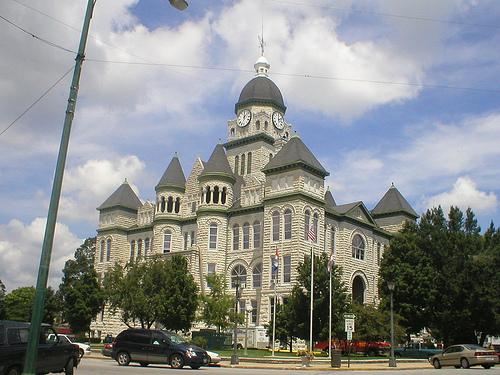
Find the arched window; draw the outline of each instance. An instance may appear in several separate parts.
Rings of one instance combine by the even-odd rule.
[[[239,161],[239,156],[236,156],[235,159],[235,165],[234,172],[237,176],[238,175]]]
[[[170,252],[171,251],[172,243],[172,233],[170,230],[166,230],[164,231],[163,242],[163,252],[166,253]]]
[[[175,213],[179,213],[180,209],[180,197],[177,197],[175,201],[175,203],[174,207]]]
[[[211,199],[211,195],[210,186],[207,186],[206,189],[205,195],[205,199],[206,203],[210,203]]]
[[[135,252],[135,248],[136,242],[134,241],[131,242],[130,255],[130,260],[132,261],[134,260]]]
[[[233,227],[233,250],[235,251],[239,250],[240,235],[239,226],[240,225],[235,224]]]
[[[248,222],[243,224],[243,249],[245,249],[245,250],[250,248],[250,225]]]
[[[365,298],[365,289],[366,289],[364,281],[362,277],[360,276],[356,276],[353,281],[352,290],[352,299],[358,303],[363,305]]]
[[[352,257],[357,259],[364,260],[365,256],[365,244],[363,238],[358,234],[356,234],[353,239],[352,242]]]
[[[286,240],[290,240],[292,237],[292,212],[290,209],[286,209],[284,213],[284,239]]]
[[[218,227],[217,223],[212,223],[210,224],[209,233],[209,249],[215,250],[217,249],[218,235]]]
[[[241,283],[240,285],[245,284],[246,282],[246,270],[244,266],[240,265],[236,265],[233,269],[231,273],[231,287],[235,289],[235,282],[238,278]]]
[[[309,210],[306,210],[305,213],[304,222],[305,226],[304,231],[305,231],[304,238],[306,241],[308,238],[308,234],[310,229],[311,221],[311,214]]]
[[[170,213],[173,211],[173,197],[171,196],[169,196],[167,200],[167,212]]]
[[[214,187],[213,196],[213,203],[219,203],[219,187],[217,186]]]
[[[253,224],[253,247],[256,249],[260,248],[261,244],[261,225],[259,221],[255,221]]]
[[[139,239],[137,243],[137,256],[138,258],[142,257],[142,246],[143,242],[142,239]]]
[[[106,256],[106,262],[109,262],[111,259],[111,239],[107,239],[107,243]]]
[[[227,188],[225,187],[223,187],[221,194],[221,203],[224,204],[226,203],[227,193]]]
[[[272,215],[272,240],[275,241],[279,241],[280,237],[280,214],[278,211],[274,211]]]
[[[251,172],[252,157],[252,153],[250,152],[248,153],[247,166],[247,174],[250,174]]]
[[[150,239],[148,238],[146,238],[144,244],[144,256],[145,258],[148,254],[150,249]]]
[[[165,197],[162,196],[161,199],[160,211],[162,212],[166,212],[165,211],[166,204]]]
[[[256,288],[261,288],[262,284],[262,263],[259,263],[254,267],[253,272],[253,287]]]
[[[245,154],[242,154],[241,157],[241,172],[240,170],[242,177],[245,173]]]
[[[103,239],[100,244],[100,262],[102,263],[104,261],[105,247],[105,242]]]

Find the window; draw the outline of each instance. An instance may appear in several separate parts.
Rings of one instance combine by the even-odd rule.
[[[286,283],[290,283],[291,281],[291,256],[289,255],[285,256],[283,256],[283,282]]]
[[[102,263],[104,261],[105,245],[105,241],[103,240],[101,241],[100,252],[100,262]]]
[[[142,246],[143,242],[142,239],[139,239],[137,243],[137,256],[138,258],[142,257]]]
[[[235,283],[238,278],[241,284],[239,285],[242,285],[246,283],[246,270],[244,266],[240,265],[236,265],[233,269],[231,275],[231,287],[235,289]]]
[[[275,241],[279,241],[280,235],[279,237],[280,227],[280,214],[278,211],[274,211],[272,215],[272,240]]]
[[[255,249],[260,248],[261,227],[261,226],[259,221],[255,221],[253,224],[253,246]]]
[[[233,251],[235,251],[239,250],[239,243],[240,239],[239,230],[239,225],[235,224],[233,227]]]
[[[148,238],[146,238],[144,244],[144,256],[145,258],[148,254],[150,249],[150,239]]]
[[[108,239],[107,241],[106,258],[106,262],[109,262],[111,258],[111,239]]]
[[[358,234],[356,234],[353,239],[352,242],[352,257],[357,259],[364,260],[365,254],[365,244],[363,238]]]
[[[242,177],[245,173],[245,154],[242,154],[241,157],[241,166],[240,170]]]
[[[130,260],[132,261],[134,260],[135,250],[135,243],[136,245],[135,241],[132,241],[130,247]]]
[[[239,156],[236,156],[235,159],[235,168],[234,172],[237,176],[238,174],[239,160]]]
[[[213,276],[214,274],[215,276],[216,268],[216,263],[207,263],[207,275]],[[209,287],[210,289],[211,286],[207,280],[207,287]]]
[[[292,212],[290,209],[286,209],[284,213],[284,239],[286,240],[290,240],[292,237]]]
[[[212,223],[210,224],[209,233],[209,249],[217,249],[218,233],[218,226],[216,223]]]
[[[245,223],[243,226],[243,249],[245,249],[245,250],[250,248],[250,225],[249,223]]]
[[[247,174],[250,174],[251,172],[252,157],[252,153],[250,152],[248,153],[247,164]]]
[[[251,323],[256,324],[258,323],[258,305],[257,300],[251,300],[252,311],[251,314]]]
[[[184,250],[187,250],[188,246],[188,232],[184,232]]]
[[[191,231],[190,238],[190,244],[192,247],[195,243],[195,231]]]
[[[310,229],[311,219],[311,214],[309,210],[306,210],[305,213],[304,224],[305,222],[305,229],[304,233],[305,233],[304,239],[307,240],[308,240],[308,234]]]
[[[253,287],[256,288],[261,288],[262,284],[262,263],[260,263],[256,265],[253,270]]]
[[[166,253],[170,252],[171,251],[172,241],[172,232],[169,230],[165,230],[163,238],[163,252]]]

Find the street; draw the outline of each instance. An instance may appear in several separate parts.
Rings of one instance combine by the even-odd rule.
[[[128,366],[118,366],[115,361],[92,358],[85,358],[80,364],[76,372],[79,375],[98,374],[102,375],[115,374],[123,375],[128,374],[141,374],[148,375],[161,373],[165,375],[187,374],[210,375],[238,374],[247,375],[263,374],[284,375],[289,375],[291,369],[278,369],[246,368],[238,366],[234,368],[226,367],[203,367],[198,370],[193,370],[188,367],[178,370],[171,369],[170,366],[151,365],[147,367],[142,367],[137,364],[133,363]],[[314,374],[325,374],[326,371],[348,371],[348,374],[388,374],[395,375],[399,374],[410,375],[424,374],[433,375],[456,375],[458,370],[459,375],[485,374],[486,375],[500,375],[500,366],[487,370],[481,367],[477,367],[469,369],[456,369],[452,367],[436,370],[431,367],[427,368],[413,369],[392,369],[388,368],[381,370],[368,369],[366,370],[356,370],[345,367],[338,369],[331,368],[327,370],[314,369],[314,365],[307,369],[303,369],[297,366],[293,373],[298,375],[303,374],[313,375]]]

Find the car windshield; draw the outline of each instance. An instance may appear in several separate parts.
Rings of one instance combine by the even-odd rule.
[[[174,333],[168,332],[164,332],[165,334],[170,340],[173,344],[183,344],[188,343],[188,341],[182,337]]]

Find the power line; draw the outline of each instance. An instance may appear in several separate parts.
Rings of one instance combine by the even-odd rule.
[[[30,106],[19,116],[9,125],[1,132],[0,131],[0,136],[2,135],[20,119],[33,107],[46,95],[61,81],[75,68],[73,67],[72,66],[70,70],[69,70],[59,79],[43,94]]]

